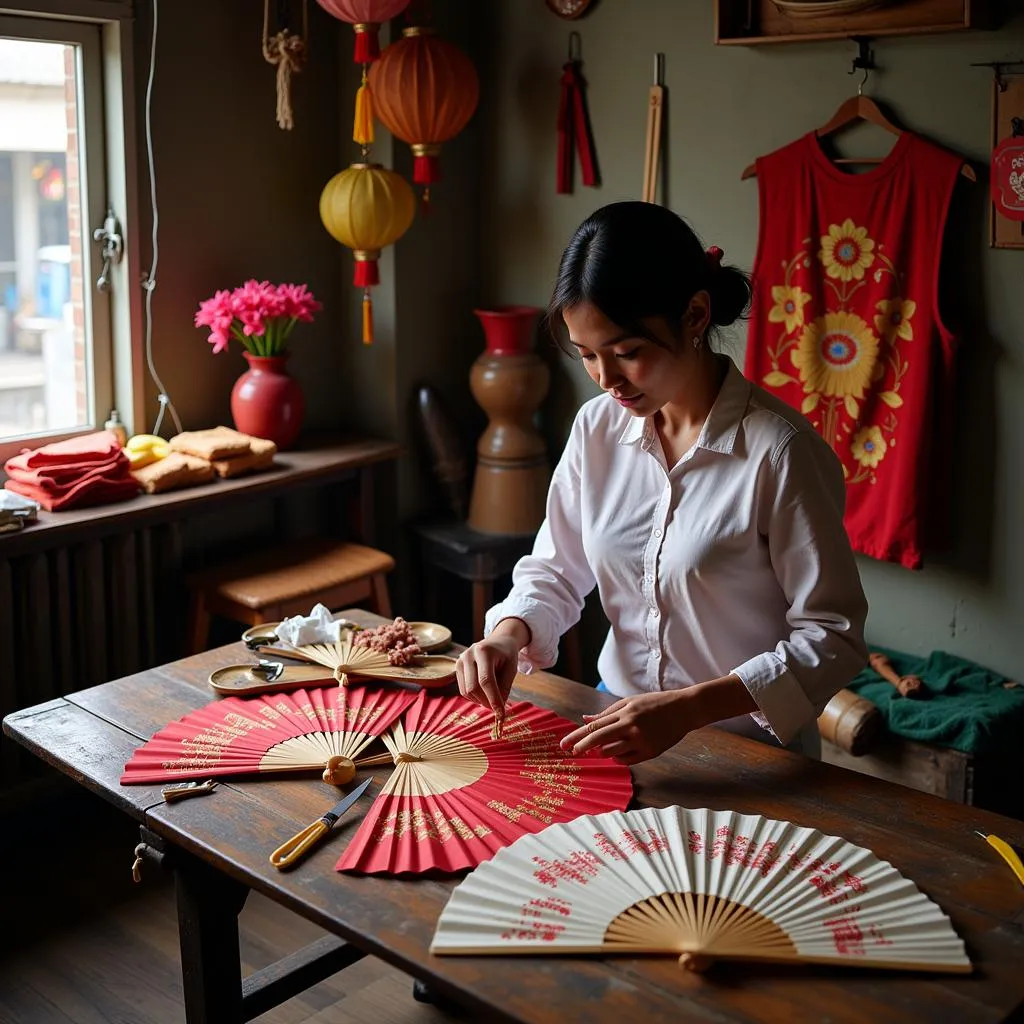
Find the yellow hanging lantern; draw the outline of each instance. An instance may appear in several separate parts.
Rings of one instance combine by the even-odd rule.
[[[320,200],[320,217],[328,232],[338,241],[353,251],[355,259],[353,283],[363,289],[363,343],[368,344],[373,341],[372,302],[369,289],[379,283],[378,259],[382,248],[395,242],[408,230],[415,216],[416,199],[411,187],[401,175],[377,164],[355,163],[334,176],[323,189]]]

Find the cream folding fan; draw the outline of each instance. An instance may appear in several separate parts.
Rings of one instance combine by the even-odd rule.
[[[374,678],[416,683],[425,687],[447,685],[455,675],[456,659],[441,655],[420,655],[409,665],[393,665],[387,654],[354,644],[354,633],[345,631],[338,641],[292,646],[279,639],[275,646],[285,655],[290,649],[303,660],[318,664],[330,670],[341,686],[347,686],[351,678]]]
[[[668,807],[582,817],[521,838],[475,869],[453,892],[439,920],[430,951],[437,954],[663,954],[676,956],[684,966],[700,971],[715,959],[780,963],[799,962],[964,973],[972,969],[963,944],[943,911],[888,863],[842,839],[787,822],[729,812]]]

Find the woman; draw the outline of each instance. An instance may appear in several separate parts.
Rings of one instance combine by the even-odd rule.
[[[457,675],[461,693],[501,714],[516,672],[552,666],[560,636],[578,620],[587,594],[596,586],[611,628],[598,661],[602,689],[620,699],[561,741],[578,755],[594,747],[628,765],[667,751],[690,730],[712,723],[816,756],[819,748],[816,720],[825,703],[864,666],[866,602],[843,523],[844,483],[841,465],[823,439],[799,413],[746,380],[729,358],[713,353],[708,336],[742,316],[750,301],[750,282],[743,272],[721,264],[721,249],[705,250],[691,229],[671,211],[653,204],[626,201],[599,209],[579,227],[563,255],[548,315],[552,328],[564,321],[569,343],[603,393],[582,405],[551,482],[546,513],[532,552],[516,565],[511,594],[487,614],[485,637],[459,657]]]

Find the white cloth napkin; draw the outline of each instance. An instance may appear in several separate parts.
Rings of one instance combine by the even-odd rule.
[[[293,646],[298,646],[317,643],[334,643],[340,641],[342,626],[340,622],[334,620],[331,612],[322,604],[317,604],[308,616],[296,616],[285,618],[276,629],[276,634],[279,640]]]

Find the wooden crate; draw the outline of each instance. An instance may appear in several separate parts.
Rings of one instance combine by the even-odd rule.
[[[901,738],[890,733],[884,733],[870,752],[861,756],[854,756],[822,738],[822,760],[849,769],[880,778],[964,804],[974,805],[974,756],[956,751]]]
[[[968,754],[946,748],[902,738],[889,733],[883,733],[869,753],[857,758],[822,738],[822,760],[835,765],[876,777],[953,801],[1024,820],[1024,791],[1021,752],[1004,742],[1001,746],[992,746],[981,755]]]
[[[716,0],[715,43],[722,45],[749,45],[767,43],[844,39],[859,36],[874,38],[885,36],[926,34],[996,27],[998,0],[893,0],[885,6],[842,17],[820,17],[792,18],[782,13],[771,0]]]

